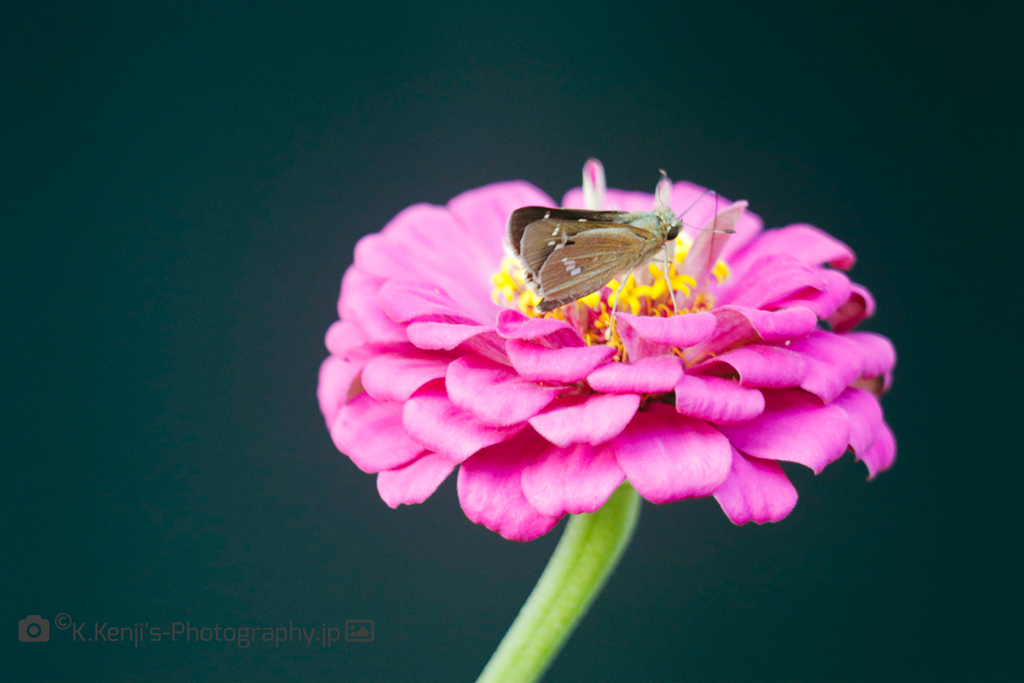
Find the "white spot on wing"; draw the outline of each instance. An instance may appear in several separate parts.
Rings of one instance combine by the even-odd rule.
[[[544,219],[548,219],[550,216],[550,212],[546,212],[543,217]]]
[[[577,267],[570,271],[570,275],[573,276],[579,275],[582,271],[582,267]]]
[[[578,219],[578,222],[587,222],[587,219],[581,218],[582,219]]]

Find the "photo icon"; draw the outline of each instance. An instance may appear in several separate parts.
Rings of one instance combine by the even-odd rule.
[[[350,620],[345,622],[345,640],[349,642],[372,642],[374,638],[374,622],[371,620]]]
[[[49,640],[49,620],[41,618],[41,615],[29,615],[24,619],[19,620],[19,640],[22,642],[45,642]]]

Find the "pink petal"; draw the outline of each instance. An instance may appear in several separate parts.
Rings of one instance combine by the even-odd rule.
[[[737,259],[737,265],[741,265],[746,261],[751,261],[765,255],[785,254],[796,258],[804,264],[815,266],[826,264],[848,271],[855,263],[855,254],[847,245],[818,228],[805,224],[795,224],[782,228],[763,232]]]
[[[361,378],[363,386],[370,395],[379,400],[403,402],[427,382],[444,377],[452,357],[415,350],[401,352],[379,354],[370,359],[364,367]]]
[[[369,341],[380,342],[401,342],[407,340],[404,327],[395,322],[383,312],[377,301],[378,293],[385,280],[362,273],[355,267],[350,267],[343,276],[341,297],[339,301],[339,315],[343,320],[357,324]]]
[[[463,226],[464,233],[474,238],[466,241],[473,247],[475,260],[483,265],[490,265],[496,270],[502,259],[506,224],[511,213],[518,208],[528,206],[555,206],[553,200],[536,187],[524,181],[506,181],[463,192],[448,202],[447,207],[456,220]]]
[[[336,356],[330,356],[323,361],[320,367],[317,389],[317,395],[319,406],[328,426],[334,421],[335,417],[349,397],[349,391],[363,364],[346,361]]]
[[[425,449],[411,439],[402,424],[403,405],[397,402],[379,401],[366,394],[360,394],[342,407],[331,426],[331,436],[337,448],[348,456],[364,472],[371,473],[399,467],[411,461]]]
[[[419,348],[426,350],[452,350],[463,347],[498,362],[509,363],[503,341],[489,326],[463,325],[429,322],[411,323],[407,329],[410,342]]]
[[[800,355],[781,347],[750,345],[729,351],[689,369],[689,374],[727,376],[733,373],[729,370],[734,370],[744,387],[785,388],[799,386],[807,374],[807,363]]]
[[[421,503],[431,496],[453,470],[455,465],[444,458],[434,453],[426,452],[420,457],[400,468],[378,472],[377,478],[377,489],[383,501],[391,508],[396,508],[401,504],[411,505]]]
[[[531,505],[544,514],[557,518],[565,514],[595,513],[625,479],[625,474],[617,463],[614,451],[607,445],[594,447],[588,444],[577,444],[567,448],[549,447],[534,462],[523,469],[521,483],[526,498]]]
[[[506,440],[523,429],[525,423],[504,427],[483,424],[470,413],[456,406],[448,397],[442,381],[435,381],[427,384],[405,403],[401,422],[411,437],[423,447],[438,453],[453,463],[461,462],[483,448]]]
[[[609,363],[599,367],[587,376],[587,381],[595,391],[606,393],[661,393],[673,390],[683,373],[680,359],[672,354],[645,358],[632,362]]]
[[[365,236],[357,244],[355,250],[355,268],[379,279],[431,282],[447,293],[470,318],[479,323],[492,322],[499,307],[491,300],[491,277],[500,264],[500,258],[494,260],[488,255],[493,247],[484,246],[485,236],[466,227],[445,208],[426,204],[418,204],[406,208],[393,218],[380,233]]]
[[[862,455],[858,455],[858,459],[865,463],[869,471],[869,479],[873,478],[880,472],[891,467],[895,460],[896,454],[896,443],[893,433],[884,420],[880,425],[875,441],[869,449]]]
[[[728,206],[707,220],[702,230],[698,232],[680,269],[680,274],[693,278],[697,285],[686,300],[686,306],[690,305],[704,289],[707,278],[723,251],[731,234],[725,231],[733,231],[749,202],[741,200]]]
[[[699,312],[662,318],[653,316],[638,316],[622,313],[616,315],[616,325],[621,325],[620,334],[631,330],[644,339],[655,344],[678,348],[693,346],[708,336],[714,331],[716,324],[715,316],[707,312]]]
[[[475,336],[491,332],[492,328],[488,326],[444,323],[440,322],[423,322],[410,324],[407,331],[411,342],[417,347],[427,350],[451,350]]]
[[[763,412],[765,404],[761,391],[741,387],[739,383],[730,379],[689,375],[684,375],[674,388],[677,411],[683,415],[719,424],[731,424],[750,420]]]
[[[639,394],[595,394],[597,395],[567,397],[556,402],[544,412],[530,418],[529,422],[544,438],[557,446],[564,447],[577,443],[588,443],[595,445],[605,442],[621,433],[636,412],[640,402]]]
[[[734,450],[730,472],[724,483],[715,491],[714,496],[730,520],[738,525],[753,521],[759,524],[779,521],[787,516],[795,506],[798,496],[796,490],[777,462],[748,457]]]
[[[806,289],[782,300],[768,304],[772,308],[781,308],[801,306],[813,311],[819,318],[826,319],[848,300],[851,293],[851,284],[848,277],[844,273],[834,270],[822,269],[820,273],[825,283],[825,288],[821,290],[811,289]]]
[[[821,269],[805,265],[792,256],[784,255],[771,255],[758,258],[743,275],[734,273],[720,290],[718,301],[719,305],[731,305],[759,308],[770,303],[780,301],[807,288],[822,290],[827,286]]]
[[[737,449],[754,457],[795,462],[805,465],[818,473],[828,464],[841,456],[849,442],[850,422],[845,410],[833,405],[822,406],[819,399],[800,390],[765,391],[766,408],[761,415],[748,422],[732,425],[720,425],[720,429]]]
[[[843,333],[852,329],[864,319],[874,315],[876,307],[874,298],[866,288],[856,283],[851,283],[851,294],[847,300],[826,319],[836,333]]]
[[[523,469],[534,461],[546,444],[532,429],[526,429],[513,438],[482,450],[463,464],[458,475],[457,486],[460,503],[464,512],[470,520],[500,534],[507,539],[522,541],[531,540],[545,533],[555,526],[559,518],[543,514],[530,504],[523,493],[521,482]]]
[[[643,497],[655,503],[666,503],[686,498],[710,495],[722,484],[728,474],[732,457],[732,450],[727,439],[707,423],[680,415],[667,405],[654,402],[646,410],[638,412],[623,432],[612,441],[618,463],[631,483]]]
[[[571,347],[581,347],[585,345],[581,337],[572,326],[564,321],[553,318],[530,318],[518,311],[505,309],[499,313],[495,329],[498,335],[505,339],[535,340],[544,339],[544,345],[552,348]]]
[[[601,364],[611,359],[615,353],[615,349],[608,346],[594,346],[578,348],[564,348],[552,349],[526,340],[511,339],[506,342],[506,350],[513,366],[522,376],[529,380],[559,382],[570,384],[582,380]]]
[[[896,354],[894,346],[891,341],[882,335],[866,332],[857,332],[843,335],[843,338],[853,342],[859,346],[863,355],[863,376],[868,378],[880,376],[891,371],[896,363]]]
[[[364,390],[359,380],[361,372],[367,360],[380,353],[408,347],[408,345],[388,345],[366,344],[347,349],[343,356],[332,355],[324,361],[320,368],[317,392],[320,407],[329,427],[343,404]]]
[[[470,319],[452,299],[435,285],[423,282],[397,281],[393,280],[383,284],[377,297],[383,311],[396,322],[403,323],[423,321],[456,323],[473,325],[476,321]]]
[[[522,378],[510,367],[473,354],[455,360],[448,368],[446,382],[448,396],[455,405],[471,413],[482,422],[491,425],[506,426],[524,422],[538,413],[550,403],[562,389],[558,387],[544,387]]]
[[[801,355],[805,360],[807,367],[806,375],[798,386],[816,395],[825,403],[829,403],[838,396],[855,380],[861,375],[863,364],[863,354],[859,346],[843,336],[823,331],[816,331],[807,336],[793,341],[786,348]]]
[[[685,352],[686,362],[693,363],[742,343],[749,343],[761,340],[768,342],[775,341],[782,341],[806,335],[817,329],[817,316],[808,309],[801,307],[770,311],[730,305],[719,308],[712,312],[716,319],[716,329],[710,337]]]
[[[850,431],[849,444],[855,453],[859,456],[865,455],[875,441],[883,422],[883,416],[881,408],[875,396],[868,391],[850,387],[831,403],[841,408],[848,414],[850,422]]]
[[[329,328],[325,336],[325,345],[332,355],[339,356],[344,356],[349,350],[365,344],[367,340],[359,326],[352,322],[336,320]]]

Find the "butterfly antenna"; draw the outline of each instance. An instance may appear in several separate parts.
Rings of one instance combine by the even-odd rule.
[[[708,189],[703,192],[697,199],[693,201],[689,207],[679,214],[678,218],[681,220],[683,216],[687,213],[705,196],[710,193],[714,193],[717,199],[717,194],[713,189]]]

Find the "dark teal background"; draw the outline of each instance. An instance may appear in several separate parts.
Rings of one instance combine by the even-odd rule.
[[[283,4],[8,6],[0,14],[0,196],[2,317],[0,681],[471,681],[481,669],[545,565],[561,529],[529,544],[511,543],[465,519],[451,479],[425,504],[392,511],[378,499],[374,482],[334,449],[315,402],[316,375],[340,282],[356,241],[414,201],[444,202],[465,189],[504,179],[527,178],[556,198],[578,182],[584,159],[597,155],[614,187],[652,191],[659,168],[749,202],[770,227],[804,220],[828,230],[858,251],[854,276],[879,298],[878,316],[866,326],[893,338],[901,359],[884,408],[901,446],[895,468],[868,484],[864,467],[847,456],[816,477],[801,467],[786,467],[801,494],[795,511],[778,525],[733,527],[712,499],[646,507],[623,563],[545,681],[854,681],[1021,680],[1021,522],[1020,376],[1021,15],[1008,4],[692,3],[565,4],[495,2],[434,5],[340,4],[316,11]],[[257,643],[245,650],[221,643],[74,643],[51,623],[59,612],[92,624],[315,625],[374,619],[374,643],[337,643],[330,651]],[[50,643],[20,644],[16,624],[29,613],[51,619]]]

